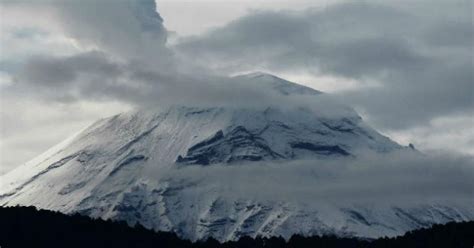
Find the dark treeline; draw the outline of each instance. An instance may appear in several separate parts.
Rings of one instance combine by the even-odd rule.
[[[376,247],[432,247],[472,248],[474,244],[474,222],[450,223],[443,225],[436,225],[429,229],[416,230],[399,237],[389,239],[385,238],[369,241],[352,238],[339,238],[331,236],[319,237],[304,237],[297,235],[293,236],[288,242],[281,238],[254,238],[244,237],[237,241],[228,242],[221,244],[212,239],[205,241],[194,243],[179,238],[176,234],[167,232],[156,232],[146,229],[140,225],[131,228],[124,222],[105,221],[100,219],[92,219],[88,217],[79,215],[66,215],[56,212],[44,210],[38,210],[33,207],[11,207],[7,208],[0,208],[0,247],[5,248],[28,247],[34,248],[39,247],[118,247],[138,247],[143,248],[150,247],[197,248],[204,247],[235,248],[272,247],[276,248],[283,247],[287,248],[324,247],[342,247],[346,248],[357,247],[371,248]]]

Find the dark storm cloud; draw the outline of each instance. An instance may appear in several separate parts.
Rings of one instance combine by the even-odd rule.
[[[377,81],[382,87],[362,88],[340,93],[338,94],[351,104],[363,108],[375,123],[386,128],[403,128],[424,123],[436,117],[457,112],[470,112],[474,106],[474,93],[472,52],[473,36],[472,26],[469,1],[463,1],[447,3],[436,1],[427,3],[418,1],[412,8],[403,8],[388,4],[384,5],[367,2],[338,4],[324,9],[314,9],[302,12],[255,12],[202,36],[183,39],[176,47],[184,57],[198,57],[218,70],[233,72],[261,68],[274,71],[290,72],[295,70],[304,71],[317,75],[326,74],[363,81]]]

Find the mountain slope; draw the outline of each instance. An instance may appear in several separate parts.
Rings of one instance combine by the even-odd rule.
[[[131,224],[138,222],[149,228],[166,231],[173,231],[186,238],[195,239],[214,237],[221,241],[236,239],[245,235],[282,236],[287,238],[296,233],[307,234],[332,234],[369,237],[400,234],[408,230],[446,221],[474,220],[473,199],[463,197],[450,200],[385,201],[375,202],[369,198],[363,197],[347,200],[334,200],[329,192],[338,193],[338,173],[331,169],[331,162],[344,164],[368,153],[381,154],[410,151],[372,129],[350,108],[337,104],[325,94],[267,74],[256,73],[233,78],[249,84],[259,84],[263,89],[280,94],[283,104],[268,104],[251,108],[239,106],[194,107],[174,106],[159,109],[130,112],[99,120],[75,137],[42,156],[1,177],[0,202],[1,206],[28,205],[69,213],[77,212],[95,217],[125,220]],[[287,98],[299,99],[305,96],[316,99],[317,106],[307,106],[296,101],[286,101]],[[334,188],[324,189],[334,184]]]

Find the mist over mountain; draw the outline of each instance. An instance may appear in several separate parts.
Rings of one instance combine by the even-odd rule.
[[[235,240],[244,236],[280,236],[288,238],[295,234],[310,235],[330,234],[371,238],[399,235],[407,231],[450,221],[465,221],[474,219],[472,159],[425,155],[411,147],[401,146],[368,126],[354,110],[338,103],[328,95],[267,74],[255,73],[231,78],[232,82],[253,83],[267,95],[274,95],[277,101],[255,106],[235,104],[212,107],[177,105],[129,112],[99,120],[85,130],[39,157],[1,177],[0,205],[4,206],[27,205],[69,213],[80,213],[91,217],[126,221],[131,225],[139,223],[150,229],[175,232],[181,237],[197,241],[211,237],[220,241]],[[305,96],[313,100],[304,101]]]

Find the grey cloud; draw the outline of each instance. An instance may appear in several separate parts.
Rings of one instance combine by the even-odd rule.
[[[52,6],[66,34],[86,44],[95,45],[109,53],[127,60],[131,59],[152,61],[155,63],[162,63],[163,57],[166,58],[170,53],[165,46],[167,36],[167,32],[162,23],[163,21],[159,14],[155,11],[156,8],[154,0],[126,0],[122,1],[105,0],[101,1],[53,1]]]
[[[466,23],[463,16],[448,15],[439,19],[427,15],[419,16],[417,11],[407,11],[393,6],[368,3],[339,4],[323,9],[314,9],[301,12],[254,12],[208,34],[184,39],[176,46],[169,49],[166,45],[166,31],[163,26],[161,17],[154,10],[154,2],[141,0],[137,2],[124,1],[116,5],[108,1],[99,2],[93,1],[86,4],[55,4],[64,27],[71,36],[85,43],[94,43],[105,52],[94,52],[65,57],[33,58],[16,77],[19,86],[24,85],[23,92],[37,88],[48,98],[65,101],[84,98],[94,100],[118,100],[138,105],[182,103],[203,104],[220,103],[236,104],[242,95],[254,96],[262,102],[250,101],[258,105],[271,97],[248,87],[233,85],[229,79],[214,75],[214,73],[226,74],[255,69],[288,72],[303,70],[316,75],[327,74],[363,81],[377,81],[382,87],[364,88],[337,93],[340,97],[350,105],[362,108],[377,127],[399,129],[423,124],[438,116],[469,111],[474,107],[471,47],[465,45],[469,35],[463,35]],[[446,45],[447,41],[439,33],[445,31],[453,35],[453,42]],[[444,19],[455,18],[452,23]],[[88,16],[100,12],[100,16]],[[204,70],[210,66],[214,71]],[[234,92],[243,92],[238,97]]]
[[[98,52],[90,52],[71,56],[57,57],[41,57],[30,60],[25,68],[14,76],[15,83],[4,88],[11,94],[34,99],[45,100],[49,102],[69,103],[84,101],[102,102],[107,101],[116,101],[139,108],[157,108],[172,105],[188,105],[198,107],[239,107],[263,109],[270,107],[290,108],[303,107],[312,110],[317,114],[327,117],[338,117],[342,115],[354,115],[353,110],[336,102],[332,97],[324,94],[314,97],[314,95],[288,95],[282,94],[277,90],[271,90],[280,79],[269,77],[265,80],[248,77],[232,77],[209,74],[195,74],[177,73],[173,71],[167,73],[159,70],[151,70],[136,63],[126,63],[112,60],[106,54]],[[320,106],[332,105],[329,111]],[[61,73],[56,72],[61,69]]]
[[[367,76],[381,76],[388,71],[402,72],[407,73],[414,73],[423,67],[427,62],[423,57],[413,52],[409,46],[402,41],[398,40],[390,39],[383,37],[372,38],[367,38],[362,40],[350,41],[345,41],[339,44],[329,45],[323,50],[313,56],[320,57],[318,65],[323,72],[333,73],[347,77],[359,78],[363,78]]]
[[[105,90],[106,88],[115,85],[124,72],[123,65],[113,61],[103,53],[95,51],[69,56],[40,56],[34,57],[27,61],[23,67],[15,74],[14,79],[15,83],[5,89],[11,94],[25,94],[30,97],[46,98],[50,100],[67,101],[71,101],[77,98],[84,97],[84,94],[89,94],[95,90]]]
[[[198,57],[217,70],[222,70],[231,73],[257,68],[283,72],[302,70],[317,75],[326,74],[353,79],[363,82],[368,80],[380,83],[382,87],[364,88],[338,94],[350,104],[364,109],[376,125],[396,129],[423,124],[436,117],[457,112],[469,112],[474,106],[474,87],[472,73],[472,46],[473,42],[471,17],[468,12],[460,10],[460,6],[469,7],[469,2],[455,2],[448,4],[436,1],[428,3],[419,0],[413,9],[389,4],[383,5],[369,2],[337,4],[324,9],[316,9],[300,12],[254,12],[218,29],[201,36],[182,39],[176,48],[183,57]],[[443,14],[437,14],[442,6]]]
[[[306,204],[318,204],[322,198],[334,204],[355,204],[361,202],[373,201],[395,204],[404,204],[411,203],[426,204],[441,200],[450,202],[471,199],[473,192],[474,180],[473,158],[444,153],[434,153],[428,156],[412,153],[402,153],[384,154],[366,154],[355,159],[345,160],[299,160],[281,163],[255,163],[232,166],[189,166],[164,173],[164,177],[170,180],[189,180],[204,183],[204,187],[214,186],[216,182],[225,181],[227,187],[214,189],[222,192],[223,196],[231,198],[239,198],[243,197],[290,202],[305,200]],[[307,199],[316,199],[308,203]],[[189,190],[201,190],[198,188],[193,188]],[[255,187],[262,189],[256,192]],[[263,173],[265,178],[260,177]]]
[[[45,83],[49,83],[54,85],[58,85],[62,83],[69,82],[75,79],[76,76],[74,72],[70,70],[67,65],[61,63],[53,60],[43,59],[38,58],[38,59],[31,61],[27,63],[23,70],[24,74],[20,75],[21,79],[29,82],[33,82],[35,81],[39,84]]]
[[[167,32],[162,23],[162,19],[156,11],[155,1],[151,0],[131,0],[119,1],[105,0],[67,1],[50,0],[37,2],[20,1],[16,3],[6,3],[11,4],[26,5],[30,8],[36,6],[47,6],[41,11],[49,11],[66,36],[72,39],[87,52],[81,52],[70,55],[37,55],[29,58],[9,70],[16,83],[5,88],[8,93],[20,96],[37,98],[52,101],[67,102],[85,100],[101,101],[106,100],[136,103],[150,101],[152,95],[161,91],[160,85],[169,82],[177,82],[163,75],[173,75],[186,66],[177,67],[178,62],[174,57],[171,50],[166,47]],[[155,79],[147,81],[139,79],[133,76],[142,71],[153,71]]]
[[[89,1],[80,4],[73,1],[52,1],[52,6],[67,34],[84,44],[95,44],[102,52],[90,52],[68,56],[46,56],[31,58],[15,77],[16,83],[12,88],[19,92],[33,91],[36,96],[59,101],[70,101],[82,99],[99,100],[118,100],[139,105],[180,103],[207,104],[238,103],[243,96],[252,96],[261,101],[249,101],[257,105],[273,98],[271,94],[242,83],[214,75],[205,70],[201,71],[195,68],[191,61],[202,64],[215,59],[217,64],[225,66],[227,61],[231,61],[231,66],[245,66],[252,70],[261,63],[283,70],[290,70],[304,66],[309,69],[362,78],[374,74],[384,74],[384,70],[395,69],[402,71],[414,70],[425,62],[423,57],[413,53],[407,44],[384,37],[374,36],[371,24],[374,18],[384,17],[393,27],[399,17],[409,18],[404,13],[376,5],[338,5],[323,13],[312,11],[289,13],[257,12],[250,16],[236,21],[221,29],[209,34],[209,38],[197,38],[177,48],[188,51],[193,57],[176,58],[166,44],[166,31],[163,26],[161,17],[154,11],[155,3],[149,0],[114,2],[108,1]],[[364,29],[363,33],[349,32],[354,23]],[[344,15],[339,23],[331,20]],[[337,29],[344,32],[325,32]],[[380,26],[374,26],[380,31]]]
[[[17,76],[20,82],[27,82],[33,85],[36,84],[50,84],[57,87],[60,87],[73,82],[80,74],[101,75],[113,77],[120,73],[119,66],[110,61],[105,54],[98,52],[89,52],[72,56],[59,57],[45,56],[41,56],[30,58]]]
[[[367,60],[377,56],[396,55],[413,60],[416,56],[406,47],[401,38],[391,41],[395,37],[399,37],[403,33],[400,29],[400,25],[404,25],[411,16],[390,8],[376,5],[364,4],[343,4],[330,7],[324,11],[320,9],[310,10],[303,12],[256,12],[233,22],[204,36],[186,39],[176,47],[183,52],[215,60],[217,69],[236,69],[234,68],[225,68],[235,66],[234,61],[250,62],[237,69],[248,69],[263,64],[280,69],[290,70],[296,67],[306,66],[308,67],[324,65],[328,59],[337,73],[339,67],[347,67],[347,65],[336,66],[339,63],[346,63],[342,60],[353,58],[349,56],[341,56],[348,52],[352,52],[355,59],[359,59],[360,64],[353,64],[352,67],[364,67],[356,70],[371,69],[375,63]],[[389,63],[387,67],[393,64],[392,59],[384,58],[379,64]],[[398,32],[393,32],[397,26],[396,20],[399,20]],[[376,52],[372,52],[370,48],[375,48]],[[367,65],[362,63],[372,63]]]
[[[430,44],[436,46],[446,46],[450,47],[455,46],[465,47],[467,48],[472,47],[473,33],[472,29],[474,25],[468,20],[456,20],[444,23],[439,23],[437,26],[429,28],[429,29],[424,35],[424,39]]]

